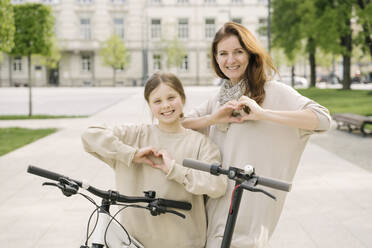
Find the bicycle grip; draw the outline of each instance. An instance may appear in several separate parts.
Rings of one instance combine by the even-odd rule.
[[[211,166],[211,165],[197,160],[189,159],[184,159],[183,162],[183,166],[194,169],[202,171],[209,172],[210,174]]]
[[[167,207],[180,209],[185,210],[191,210],[192,206],[192,204],[187,202],[178,201],[163,199],[160,198],[159,201],[159,205]]]
[[[27,171],[29,173],[42,177],[57,181],[58,181],[58,179],[66,176],[61,175],[57,173],[40,168],[35,166],[29,165]]]
[[[287,182],[274,179],[263,177],[257,177],[257,184],[259,184],[265,186],[283,191],[290,192],[292,185],[291,183],[287,183]]]

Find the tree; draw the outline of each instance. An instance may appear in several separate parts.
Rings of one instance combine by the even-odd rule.
[[[37,59],[38,59],[40,64],[45,66],[47,69],[47,76],[49,83],[49,84],[53,84],[54,80],[57,78],[52,75],[57,72],[58,65],[61,58],[61,54],[57,39],[53,36],[51,39],[51,47],[47,55],[37,55]]]
[[[118,69],[122,69],[126,67],[129,63],[129,55],[127,50],[122,40],[119,36],[113,34],[109,39],[102,43],[100,53],[103,59],[103,63],[108,66],[110,66],[113,70],[113,86],[117,85],[116,84],[116,72]]]
[[[370,58],[372,58],[372,36],[371,38],[372,30],[372,2],[369,0],[357,0],[357,3],[355,8],[356,12],[357,20],[358,24],[360,25],[362,29],[359,33],[357,37],[357,41],[358,39],[362,45],[362,48],[364,51],[369,50]]]
[[[14,17],[16,30],[14,39],[15,45],[11,52],[12,55],[27,56],[28,62],[28,75],[29,97],[29,116],[32,116],[32,80],[31,75],[32,55],[48,55],[52,47],[53,28],[54,20],[50,7],[42,4],[27,3],[27,4],[14,5]]]
[[[292,62],[292,72],[293,70],[296,59],[302,52],[304,49],[308,55],[310,67],[310,86],[314,87],[316,82],[316,51],[317,45],[316,41],[317,31],[317,22],[315,16],[315,12],[314,1],[280,0],[275,0],[272,5],[273,7],[272,29],[273,42],[273,46],[280,48],[282,48],[288,60]]]
[[[171,40],[165,40],[164,42],[165,46],[166,44],[165,51],[167,58],[167,65],[168,69],[173,67],[177,67],[181,66],[186,55],[187,55],[186,50],[182,43],[175,37]]]
[[[10,52],[14,45],[14,35],[15,31],[14,20],[13,6],[11,5],[10,0],[0,0],[0,63],[2,59],[2,52]]]
[[[351,25],[352,11],[353,8],[352,3],[354,1],[335,0],[331,1],[325,0],[316,0],[317,16],[319,23],[318,27],[319,33],[317,40],[318,44],[323,50],[336,55],[342,55],[343,59],[343,80],[342,78],[343,89],[350,89],[351,81],[350,71],[351,67],[352,42],[352,29]]]

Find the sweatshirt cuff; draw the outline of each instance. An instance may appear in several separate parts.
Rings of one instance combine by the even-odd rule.
[[[175,182],[179,182],[178,183],[183,185],[184,183],[187,172],[187,168],[184,167],[178,164],[173,160],[171,167],[167,175],[166,176],[167,179],[177,181]]]
[[[119,147],[119,148],[116,155],[116,160],[117,160],[123,163],[129,167],[131,166],[134,156],[137,151],[137,149],[127,145],[123,144]]]

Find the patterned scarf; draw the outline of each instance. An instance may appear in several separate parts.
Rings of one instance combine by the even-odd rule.
[[[225,79],[220,89],[220,91],[218,97],[218,101],[220,105],[221,106],[228,102],[228,101],[235,100],[239,100],[240,97],[246,92],[247,86],[245,82],[247,80],[243,79],[238,83],[234,85],[232,84],[230,80]],[[220,123],[222,124],[217,124],[216,126],[220,131],[225,132],[227,131],[230,125],[230,123]],[[237,116],[241,115],[239,111],[233,111],[232,116]]]

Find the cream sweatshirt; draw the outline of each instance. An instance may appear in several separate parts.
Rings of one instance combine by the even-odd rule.
[[[143,191],[154,190],[157,198],[164,198],[174,200],[191,202],[192,206],[192,211],[179,211],[186,215],[186,220],[172,214],[165,214],[153,217],[147,210],[129,208],[123,211],[121,218],[121,222],[133,237],[142,243],[145,247],[180,248],[196,248],[205,246],[206,238],[206,214],[203,193],[212,198],[216,198],[224,195],[227,185],[227,180],[221,176],[217,177],[206,173],[183,167],[182,162],[184,158],[196,159],[209,163],[220,163],[220,154],[218,148],[204,135],[188,129],[183,133],[169,133],[162,131],[155,125],[125,125],[113,127],[113,128],[104,125],[89,127],[82,135],[83,144],[86,151],[108,164],[114,169],[115,173],[117,189],[120,193],[130,196],[143,196]],[[175,162],[166,176],[162,171],[145,164],[136,164],[132,162],[135,153],[139,148],[151,146],[159,150],[166,149]]]
[[[290,182],[293,180],[298,165],[306,144],[310,136],[314,131],[303,130],[266,121],[247,121],[240,124],[232,123],[227,132],[222,132],[215,126],[211,126],[208,130],[204,130],[219,147],[221,152],[224,167],[234,166],[244,168],[248,163],[254,167],[257,175],[279,179]],[[254,193],[244,190],[231,248],[257,248],[266,247],[271,236],[277,224],[282,211],[286,193],[276,190],[264,188],[277,197],[277,202],[260,193]],[[297,91],[282,83],[272,81],[265,84],[266,96],[262,105],[263,109],[280,110],[291,110],[312,109],[317,115],[319,119],[319,124],[316,131],[324,131],[330,128],[331,119],[327,109],[313,101],[301,95]],[[208,220],[207,243],[206,248],[215,248],[220,247],[230,204],[230,200],[234,182],[229,180],[227,193],[220,199],[209,199],[207,203]],[[199,107],[188,113],[185,117],[193,117],[202,116],[214,113],[219,107],[217,94]]]

